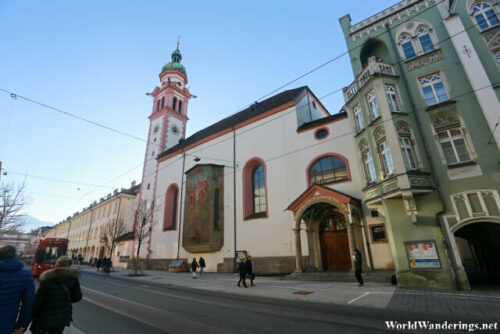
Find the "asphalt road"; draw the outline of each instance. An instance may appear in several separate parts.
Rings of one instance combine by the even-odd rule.
[[[411,320],[443,321],[442,316],[390,310],[303,302],[229,294],[168,286],[160,284],[137,282],[112,277],[108,278],[96,274],[83,273],[81,279],[84,300],[74,305],[74,325],[85,333],[117,333],[121,334],[138,333],[305,333],[380,333],[388,331],[385,325],[386,320],[406,321]],[[449,322],[455,320],[448,317]]]

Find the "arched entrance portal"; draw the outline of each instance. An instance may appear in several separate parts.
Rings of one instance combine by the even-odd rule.
[[[321,247],[321,256],[324,270],[347,270],[351,269],[351,263],[349,245],[345,216],[331,208],[331,213],[322,218],[322,219],[319,223],[319,235]]]
[[[500,235],[500,224],[488,222],[480,222],[463,226],[454,232],[454,234],[458,251],[463,265],[469,279],[471,285],[493,284],[500,285],[500,244],[497,237]]]

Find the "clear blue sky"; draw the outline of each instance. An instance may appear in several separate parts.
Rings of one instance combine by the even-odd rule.
[[[396,0],[306,1],[48,1],[0,0],[0,87],[142,138],[146,137],[152,100],[144,94],[159,84],[158,74],[175,48],[177,36],[181,35],[182,62],[187,69],[190,90],[199,97],[190,101],[188,135],[238,110],[292,79],[346,51],[346,47],[338,19],[349,12],[354,24],[394,4]],[[9,174],[1,177],[4,182],[19,182],[26,179],[27,195],[33,200],[26,213],[41,219],[56,223],[118,187],[128,187],[133,179],[140,182],[145,143],[88,124],[0,92],[0,158]],[[350,84],[353,79],[347,55],[286,88],[308,85],[318,97]],[[342,93],[338,93],[322,101],[331,113],[336,113],[343,105]],[[102,187],[25,177],[21,174],[106,186]]]

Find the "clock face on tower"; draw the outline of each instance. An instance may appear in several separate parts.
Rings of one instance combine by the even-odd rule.
[[[180,131],[178,126],[176,124],[172,124],[172,127],[171,125],[170,130],[172,130],[172,133],[175,135],[179,134]]]
[[[179,128],[177,125],[173,124],[171,127],[171,129],[172,133],[176,135],[180,133],[180,129]]]
[[[156,133],[157,133],[159,129],[158,125],[157,127],[156,125],[153,130],[155,134]]]

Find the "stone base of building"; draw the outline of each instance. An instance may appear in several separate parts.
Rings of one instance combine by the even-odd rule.
[[[253,270],[256,275],[288,274],[294,272],[296,267],[296,262],[295,257],[291,256],[286,257],[253,257],[252,261],[253,265]],[[217,272],[222,272],[231,273],[236,271],[234,260],[234,258],[224,258],[223,262],[217,265]],[[303,257],[303,268],[306,268],[308,259],[308,257]]]
[[[139,264],[139,269],[144,270],[148,269],[149,270],[163,270],[168,271],[169,265],[174,261],[176,261],[176,259],[149,259],[149,261],[146,259],[140,259]],[[133,260],[129,260],[127,267],[128,269],[132,269],[133,267]],[[188,261],[185,259],[179,259],[181,260]]]
[[[397,271],[396,272],[397,283],[398,287],[409,288],[419,288],[442,289],[456,290],[457,288],[456,283],[453,277],[451,270],[433,269],[427,269],[423,270]]]

